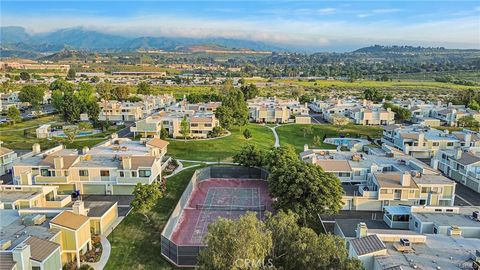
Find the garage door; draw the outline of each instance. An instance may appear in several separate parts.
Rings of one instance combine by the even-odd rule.
[[[131,185],[114,185],[113,188],[113,195],[132,195],[135,186]]]
[[[106,193],[106,185],[88,185],[84,184],[83,187],[83,194],[88,194],[105,195]]]
[[[65,194],[69,195],[72,194],[72,193],[75,189],[74,185],[57,185],[59,186],[58,190],[58,194]]]

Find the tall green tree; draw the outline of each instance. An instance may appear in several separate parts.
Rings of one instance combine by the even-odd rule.
[[[81,105],[74,93],[73,91],[67,91],[63,93],[63,98],[62,100],[60,112],[64,121],[71,123],[75,122],[76,121],[80,118],[81,109]]]
[[[112,84],[108,82],[101,82],[96,85],[96,90],[98,94],[100,99],[109,100],[113,98],[112,92],[113,88]]]
[[[145,82],[146,81],[141,81],[137,86],[137,94],[147,95],[151,95],[152,94],[152,90],[149,83]]]
[[[122,101],[128,99],[129,96],[131,92],[131,88],[127,85],[121,85],[114,88],[113,88],[112,92],[112,96],[114,99]]]
[[[244,85],[242,84],[241,88],[240,88],[242,92],[244,95],[244,97],[246,100],[254,98],[260,94],[260,92],[258,88],[254,84]]]
[[[303,218],[304,225],[308,218],[315,218],[318,213],[336,213],[343,207],[342,199],[343,191],[340,180],[334,174],[325,172],[319,167],[313,164],[306,163],[298,159],[290,164],[281,163],[272,166],[268,179],[269,191],[272,197],[277,199],[274,204],[275,208],[280,210],[291,210]]]
[[[131,202],[131,206],[138,212],[145,216],[148,221],[149,219],[147,213],[155,206],[158,201],[163,195],[160,186],[159,182],[154,182],[150,184],[143,185],[139,183],[135,186],[133,193],[134,198]]]
[[[20,112],[15,106],[9,106],[7,110],[7,116],[10,120],[12,123],[12,125],[15,125],[17,122],[21,121],[21,117]]]
[[[190,126],[189,122],[188,122],[186,117],[184,117],[181,122],[180,127],[180,132],[184,138],[185,142],[190,133]]]
[[[66,79],[69,80],[75,80],[76,75],[76,71],[74,69],[70,68],[67,73]]]
[[[265,224],[261,221],[257,219],[256,214],[250,212],[236,220],[227,219],[221,218],[208,226],[208,231],[205,237],[205,243],[209,247],[202,250],[198,258],[198,269],[203,270],[233,270],[248,269],[252,270],[263,269],[262,263],[267,257],[272,247],[272,237],[271,232],[267,230]]]
[[[233,156],[233,161],[243,166],[250,167],[260,167],[264,166],[266,159],[266,153],[262,149],[257,146],[253,144],[248,144],[244,146],[243,146],[241,150]]]
[[[27,72],[24,71],[20,72],[20,78],[21,80],[26,81],[30,80],[30,74]]]
[[[279,211],[275,216],[268,215],[265,222],[267,229],[272,232],[272,237],[273,247],[270,254],[274,266],[279,266],[285,270],[307,269],[326,270],[336,269],[341,270],[359,270],[364,269],[362,263],[357,259],[349,258],[344,239],[330,234],[323,234],[319,235],[310,228],[298,226],[299,216],[290,211]]]
[[[222,101],[222,105],[216,110],[216,115],[220,122],[221,126],[227,129],[233,125],[240,126],[240,127],[245,126],[248,122],[248,108],[242,92],[238,89],[231,89],[224,97]]]
[[[28,85],[23,87],[22,87],[19,94],[19,100],[22,102],[26,102],[30,103],[34,111],[36,111],[40,110],[40,107],[43,101],[44,93],[45,95],[45,90],[43,87],[35,85]]]

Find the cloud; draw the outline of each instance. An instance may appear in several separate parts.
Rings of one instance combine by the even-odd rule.
[[[333,8],[321,8],[323,9],[319,9],[316,11],[320,14],[324,15],[328,15],[333,14],[337,12],[337,9]]]
[[[259,17],[243,18],[208,18],[189,16],[147,15],[121,18],[92,16],[79,17],[65,16],[60,15],[56,17],[26,16],[11,16],[5,15],[0,18],[1,25],[20,25],[35,33],[51,31],[55,29],[79,26],[96,31],[136,37],[143,36],[191,37],[195,38],[220,37],[242,39],[272,43],[279,45],[314,48],[337,47],[347,46],[356,47],[373,44],[438,46],[468,48],[479,48],[480,34],[477,15],[455,19],[435,21],[423,23],[384,21],[363,21],[362,23],[339,20],[325,20],[318,16],[312,19]],[[376,13],[395,11],[376,11]]]
[[[390,9],[374,9],[370,11],[366,12],[362,12],[358,14],[357,13],[357,17],[362,18],[364,18],[380,14],[384,14],[395,13],[403,11],[402,9],[392,8],[388,8]]]

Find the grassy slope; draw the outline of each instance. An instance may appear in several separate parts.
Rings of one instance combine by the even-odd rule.
[[[382,131],[382,127],[350,125],[345,128],[339,133],[337,127],[330,125],[310,125],[313,129],[313,134],[307,134],[304,138],[301,128],[308,125],[296,125],[288,125],[282,126],[276,129],[280,139],[280,145],[284,145],[289,144],[295,147],[298,153],[299,152],[303,151],[304,144],[308,144],[312,148],[313,137],[318,135],[322,139],[325,134],[329,137],[335,137],[341,134],[347,137],[354,137],[369,136],[373,138],[380,137]],[[320,146],[313,146],[316,148],[326,148],[333,149],[337,147],[327,144],[323,144]]]
[[[175,158],[180,159],[208,161],[231,161],[231,158],[246,142],[255,144],[265,149],[272,147],[274,143],[273,133],[267,128],[263,126],[252,124],[248,124],[247,128],[252,132],[252,139],[246,140],[238,127],[231,130],[232,134],[228,137],[211,140],[199,141],[170,141],[168,148],[168,154]]]
[[[108,263],[105,269],[168,269],[174,269],[161,255],[160,236],[162,230],[172,211],[175,206],[197,167],[186,170],[167,180],[167,192],[164,197],[160,200],[152,211],[148,215],[151,223],[147,223],[143,215],[133,212],[123,220],[120,224],[108,238],[112,246],[112,252]]]

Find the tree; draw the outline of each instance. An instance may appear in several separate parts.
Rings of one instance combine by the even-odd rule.
[[[156,204],[158,200],[162,197],[162,193],[160,188],[160,184],[158,182],[154,182],[151,184],[147,184],[143,185],[138,182],[133,191],[134,198],[131,202],[131,206],[137,211],[146,217],[147,220],[149,220],[147,214]]]
[[[241,150],[233,156],[233,161],[243,166],[250,167],[261,167],[265,165],[266,157],[266,153],[262,149],[257,146],[253,144],[248,144],[244,146],[243,146]]]
[[[61,105],[60,112],[64,121],[72,123],[78,120],[80,116],[81,110],[81,105],[78,100],[74,93],[70,91],[67,91],[63,93],[63,99]]]
[[[68,126],[63,128],[63,133],[64,133],[67,140],[71,143],[74,141],[78,132],[78,127],[76,126]]]
[[[89,119],[94,125],[98,124],[98,119],[100,112],[100,107],[97,102],[93,101],[87,104],[87,112]]]
[[[21,121],[21,117],[20,112],[15,106],[9,106],[7,112],[7,117],[9,118],[13,125],[15,125],[17,122]]]
[[[331,119],[334,126],[336,126],[339,131],[343,130],[344,127],[350,123],[350,120],[346,117],[342,115],[333,115]]]
[[[323,141],[322,140],[320,137],[321,136],[314,136],[312,144],[316,146],[321,146]]]
[[[94,87],[90,84],[86,82],[81,82],[78,85],[76,93],[75,91],[75,96],[78,102],[79,102],[80,110],[81,113],[85,113],[88,112],[88,108],[90,104],[95,102],[95,98],[94,95],[95,91]]]
[[[21,88],[18,98],[19,97],[20,102],[26,102],[30,103],[34,111],[38,111],[40,108],[41,103],[43,102],[44,92],[44,88],[40,86],[32,85],[28,85]]]
[[[74,69],[70,68],[68,71],[66,78],[68,80],[75,80],[76,75],[76,71]]]
[[[273,246],[270,253],[270,257],[274,266],[281,266],[284,270],[307,269],[321,269],[328,270],[332,269],[353,270],[357,270],[364,269],[361,262],[357,259],[349,258],[344,239],[330,234],[323,234],[319,235],[309,228],[298,226],[298,215],[290,211],[286,212],[280,211],[275,215],[267,214],[267,218],[265,222],[266,228],[272,232],[272,240]]]
[[[258,88],[254,84],[244,85],[242,84],[241,88],[240,88],[242,92],[244,95],[244,97],[246,100],[254,98],[259,95],[260,92]]]
[[[245,129],[243,132],[243,134],[244,138],[248,140],[249,139],[253,136],[252,135],[249,129]]]
[[[468,103],[468,107],[473,110],[480,111],[480,105],[476,100],[472,100]]]
[[[299,157],[294,148],[290,145],[283,145],[279,147],[274,147],[267,153],[265,161],[265,165],[268,170],[273,170],[275,166],[283,167],[287,166],[292,163],[299,161]]]
[[[186,117],[184,117],[181,122],[180,127],[180,132],[184,138],[185,142],[190,133],[190,126],[189,122],[188,122]]]
[[[234,90],[233,83],[232,79],[229,79],[229,78],[225,80],[222,86],[222,93],[224,94],[228,94],[228,92],[230,92],[233,88]]]
[[[96,85],[96,90],[100,98],[100,99],[109,100],[113,98],[112,93],[113,86],[108,82],[101,82]]]
[[[459,118],[457,121],[457,125],[460,127],[466,127],[470,128],[477,129],[480,127],[480,124],[473,116],[469,115],[468,116],[464,116]]]
[[[30,80],[30,74],[27,72],[23,71],[18,75],[20,75],[20,79],[24,81],[26,81]]]
[[[224,270],[249,269],[253,270],[262,269],[263,265],[255,263],[247,263],[250,262],[263,262],[268,255],[272,247],[272,237],[271,232],[267,230],[264,223],[256,218],[256,214],[250,212],[236,220],[221,218],[208,226],[208,231],[205,237],[205,243],[209,247],[201,250],[198,259],[198,268],[201,270]]]
[[[363,93],[363,98],[367,100],[374,101],[380,101],[383,99],[384,95],[376,89],[365,89]]]
[[[386,109],[390,108],[393,113],[394,111],[395,115],[395,120],[399,121],[397,122],[402,122],[407,120],[411,118],[412,115],[410,110],[401,107],[388,102],[384,102],[383,107]]]
[[[131,88],[129,86],[125,85],[121,85],[114,88],[113,88],[112,92],[112,96],[114,99],[122,101],[122,100],[126,100],[129,96],[131,92]]]
[[[248,120],[248,107],[243,94],[241,90],[235,89],[231,89],[224,97],[222,101],[222,105],[216,110],[216,116],[219,120],[221,126],[227,129],[232,125],[236,125],[241,127],[247,124]]]
[[[303,126],[301,129],[302,133],[303,133],[303,137],[306,137],[307,134],[311,134],[313,133],[313,129],[312,126],[308,125],[307,126]]]
[[[152,91],[151,90],[150,84],[144,81],[138,83],[137,88],[137,94],[147,95],[151,95]]]
[[[317,213],[337,213],[342,207],[342,199],[343,191],[340,181],[334,174],[325,172],[318,166],[301,161],[298,159],[289,164],[281,163],[272,166],[268,179],[269,191],[272,197],[276,198],[274,205],[275,208],[281,210],[291,210],[303,218],[304,225],[308,218],[314,218]]]
[[[168,138],[169,134],[166,128],[162,126],[162,127],[160,131],[160,138],[164,140]]]

